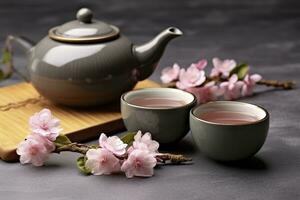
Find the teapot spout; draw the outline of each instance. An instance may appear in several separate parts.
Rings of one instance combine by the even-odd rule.
[[[182,31],[177,28],[173,27],[171,27],[166,29],[159,34],[153,39],[150,41],[146,43],[141,45],[133,46],[133,53],[134,55],[137,59],[141,66],[139,70],[139,80],[143,80],[150,76],[153,72],[157,65],[159,60],[162,55],[164,51],[166,46],[170,40],[179,36],[183,35]]]

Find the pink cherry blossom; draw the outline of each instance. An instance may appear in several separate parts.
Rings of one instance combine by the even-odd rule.
[[[184,90],[188,88],[199,86],[206,81],[205,73],[203,70],[199,70],[195,65],[191,65],[187,70],[183,69],[180,70],[179,81],[176,82],[177,89],[178,88]]]
[[[127,178],[131,178],[134,176],[146,177],[150,177],[153,176],[154,171],[153,169],[157,163],[157,161],[154,156],[154,155],[149,153],[149,152],[137,149],[134,149],[129,155],[127,159],[121,166],[121,170],[125,172]]]
[[[100,146],[105,149],[111,152],[116,155],[120,156],[126,153],[126,150],[127,144],[123,143],[123,142],[120,138],[116,136],[108,137],[103,133],[100,135],[99,142]]]
[[[200,70],[204,70],[207,65],[207,60],[205,59],[201,59],[203,60],[199,60],[198,63],[194,63],[190,65],[193,66],[197,67],[196,68]]]
[[[227,78],[230,74],[231,70],[233,70],[236,66],[237,65],[235,60],[231,60],[227,59],[225,60],[221,60],[218,58],[213,58],[213,63],[214,67],[211,72],[210,76],[213,77],[219,76],[220,75],[225,78]]]
[[[41,144],[43,144],[49,153],[55,150],[55,144],[50,140],[46,137],[36,133],[32,133],[25,138],[27,139],[32,139],[37,141]]]
[[[168,67],[163,69],[162,72],[161,79],[163,83],[170,83],[170,82],[178,80],[179,77],[180,67],[176,62],[173,66],[174,67]]]
[[[251,75],[247,74],[244,79],[244,83],[242,87],[242,91],[241,91],[243,96],[251,96],[253,93],[254,85],[255,87],[256,83],[262,79],[262,76],[258,74],[255,74]]]
[[[148,132],[143,135],[141,131],[138,131],[136,135],[134,137],[134,141],[132,145],[128,150],[128,153],[132,152],[134,149],[138,149],[149,152],[150,153],[154,154],[158,153],[159,144],[157,141],[153,140],[152,139],[151,134]]]
[[[61,128],[59,128],[60,124],[60,123],[59,119],[53,117],[50,110],[48,109],[43,109],[43,110],[37,113],[35,113],[31,118],[30,116],[29,124],[32,130],[32,132],[34,132],[43,136],[47,137],[49,140],[54,141],[59,134],[61,130]]]
[[[203,86],[202,87],[188,88],[187,91],[194,94],[196,96],[198,103],[205,103],[210,101],[214,101],[218,99],[218,97],[222,95],[223,93],[223,89],[217,86],[214,81],[210,81],[212,82],[209,82]]]
[[[55,145],[45,137],[38,134],[31,134],[25,140],[20,143],[16,151],[19,156],[20,154],[20,160],[21,164],[31,163],[35,166],[42,166],[44,163],[48,158],[50,153],[55,149]]]
[[[238,99],[241,95],[241,87],[243,86],[243,82],[238,80],[238,78],[236,74],[233,74],[229,79],[228,81],[224,82],[221,83],[220,86],[223,90],[224,88],[224,99],[227,100],[231,100]]]
[[[88,150],[86,154],[87,160],[85,164],[85,167],[90,170],[92,174],[97,175],[106,175],[121,171],[120,170],[120,161],[116,156],[115,158],[114,154],[106,149],[102,148],[97,148],[99,149],[92,149]]]

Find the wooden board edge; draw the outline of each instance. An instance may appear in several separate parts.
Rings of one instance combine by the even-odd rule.
[[[84,129],[72,133],[66,134],[72,142],[86,142],[95,139],[100,136],[101,133],[105,133],[107,135],[111,135],[119,131],[125,130],[125,127],[122,118],[115,120],[102,124]],[[113,130],[112,128],[113,126]]]
[[[106,123],[84,129],[68,134],[66,134],[72,142],[85,142],[96,139],[100,136],[101,133],[104,133],[108,135],[112,135],[118,131],[126,130],[123,122],[121,118],[116,120]],[[16,152],[16,149],[11,149],[3,151],[3,149],[0,149],[0,159],[6,162],[17,162],[19,158],[19,157]],[[115,127],[113,129],[113,131],[111,127]]]
[[[2,149],[0,149],[0,157],[2,161],[9,162],[14,162],[18,161],[19,157],[16,152],[16,149],[14,148],[12,149],[6,149],[5,151]]]

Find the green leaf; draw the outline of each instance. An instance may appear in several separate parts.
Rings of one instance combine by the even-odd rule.
[[[10,52],[6,50],[3,50],[2,59],[2,63],[5,64],[11,62],[11,60],[12,56]]]
[[[4,77],[5,79],[9,78],[13,75],[13,71],[9,71]]]
[[[12,56],[11,52],[6,49],[3,49],[3,51],[1,59],[1,63],[5,65],[7,65],[8,70],[4,71],[3,69],[0,69],[0,80],[4,80],[5,79],[10,78],[13,72],[11,68],[12,62]]]
[[[54,142],[56,146],[60,146],[72,143],[67,136],[63,135],[59,135]]]
[[[237,74],[238,78],[239,79],[241,80],[242,79],[246,76],[249,71],[249,67],[248,64],[243,63],[239,65],[238,65],[231,71],[230,75]]]
[[[1,80],[5,79],[5,75],[3,71],[0,69],[0,80]]]
[[[85,167],[85,165],[87,158],[84,156],[82,156],[78,158],[77,161],[77,166],[80,172],[86,175],[90,175],[91,173],[91,171]]]
[[[136,132],[127,132],[123,137],[122,135],[121,139],[124,143],[128,144],[129,147],[133,142],[134,140],[134,136],[136,135]]]

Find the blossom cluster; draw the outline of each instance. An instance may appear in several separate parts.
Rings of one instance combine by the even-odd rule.
[[[203,59],[196,63],[192,63],[187,69],[181,67],[176,63],[171,67],[164,68],[162,72],[161,79],[163,83],[168,83],[175,82],[177,88],[193,93],[197,97],[198,103],[205,103],[211,101],[217,100],[218,98],[223,96],[224,100],[234,100],[244,96],[251,96],[256,83],[262,79],[261,75],[257,74],[249,74],[247,70],[240,78],[235,70],[239,67],[235,60],[229,59],[222,60],[218,58],[212,58],[213,67],[209,75],[207,76],[204,70],[208,63],[206,59]]]
[[[86,154],[87,160],[85,166],[92,174],[97,175],[104,175],[121,172],[125,172],[125,173],[128,178],[132,178],[133,176],[148,177],[153,176],[153,169],[156,165],[157,161],[155,157],[158,153],[159,143],[151,139],[151,133],[145,133],[143,136],[140,130],[134,137],[133,145],[126,149],[127,144],[123,143],[119,137],[115,136],[107,137],[103,132],[100,137],[99,142],[100,148],[92,149],[88,150]]]
[[[27,136],[25,140],[20,143],[18,147],[16,152],[20,157],[20,162],[23,164],[30,163],[36,166],[42,166],[49,156],[49,154],[55,150],[55,146],[54,142],[59,135],[61,130],[60,125],[60,121],[52,116],[50,109],[44,109],[39,112],[34,114],[29,120],[29,124],[31,133]]]
[[[154,171],[153,170],[157,163],[156,155],[161,155],[158,153],[159,143],[154,140],[153,141],[150,133],[141,134],[143,133],[139,130],[132,140],[132,145],[128,146],[128,144],[124,143],[119,137],[115,136],[107,137],[103,132],[99,138],[99,145],[95,146],[87,146],[88,148],[84,156],[85,160],[84,166],[91,174],[98,175],[104,175],[121,172],[124,172],[128,178],[132,178],[133,176],[148,177],[153,176]],[[49,109],[43,109],[43,110],[35,114],[30,118],[29,122],[31,133],[19,145],[16,152],[20,157],[20,163],[25,164],[30,163],[35,166],[42,166],[52,152],[65,144],[58,141],[61,136],[60,133],[62,129],[60,127],[60,121],[54,117]],[[72,143],[67,138],[68,144],[72,144],[76,145],[78,143]]]

